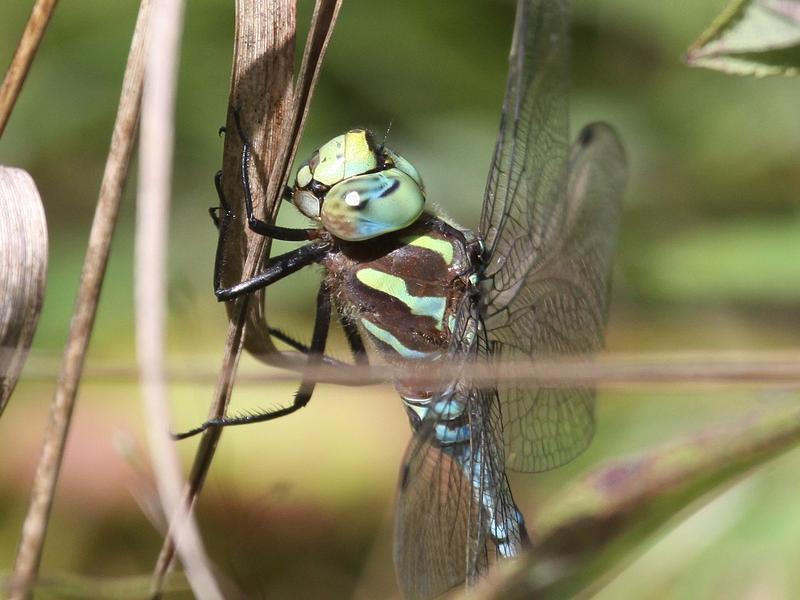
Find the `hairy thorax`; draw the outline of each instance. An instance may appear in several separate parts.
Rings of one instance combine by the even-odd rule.
[[[408,369],[395,383],[403,394],[429,396],[434,390],[421,388],[414,380],[415,365],[441,360],[450,345],[456,312],[467,295],[474,292],[479,245],[470,232],[462,230],[431,214],[425,214],[409,228],[362,243],[337,242],[337,252],[330,253],[323,263],[334,298],[341,310],[360,327],[375,348],[388,363]]]

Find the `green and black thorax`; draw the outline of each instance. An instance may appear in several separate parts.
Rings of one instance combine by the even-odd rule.
[[[322,261],[334,300],[347,317],[358,324],[384,359],[393,366],[406,367],[413,361],[437,361],[443,359],[451,343],[457,310],[472,297],[477,301],[475,284],[479,259],[479,245],[469,239],[465,233],[432,214],[423,213],[412,225],[398,232],[384,235],[368,244],[340,242]],[[431,396],[435,391],[422,388],[411,378],[396,381],[401,394],[419,398]]]
[[[468,296],[477,301],[477,285],[482,245],[472,233],[424,210],[424,187],[418,173],[410,163],[384,146],[376,146],[371,135],[365,130],[352,130],[333,139],[315,151],[310,160],[299,167],[291,200],[305,215],[319,222],[323,230],[320,235],[329,238],[330,248],[320,261],[326,270],[326,280],[335,303],[341,312],[358,325],[386,362],[398,366],[407,366],[416,361],[436,361],[444,357],[451,342],[456,312]],[[436,391],[422,388],[409,377],[395,382],[403,396],[431,397]]]

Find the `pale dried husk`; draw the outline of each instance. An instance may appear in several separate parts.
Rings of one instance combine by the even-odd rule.
[[[46,219],[40,196],[33,180],[26,171],[0,165],[0,415],[4,410],[13,391],[31,344],[42,306],[45,286],[48,246]]]

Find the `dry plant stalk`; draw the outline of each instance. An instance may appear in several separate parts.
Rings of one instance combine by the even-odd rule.
[[[257,0],[237,0],[234,59],[229,106],[235,106],[250,136],[256,161],[266,158],[275,160],[279,136],[291,115],[291,76],[294,57],[295,7],[293,0],[274,0],[268,4]],[[210,417],[224,414],[229,401],[242,344],[245,313],[251,304],[246,297],[229,306],[229,325],[221,367],[209,413]],[[251,270],[261,263],[263,252],[263,239],[251,239],[246,228],[246,221],[240,217],[240,222],[231,225],[230,245],[225,249],[226,277],[243,277],[246,271],[245,257],[252,256]],[[223,189],[230,205],[242,208],[236,215],[244,214],[244,199],[238,181],[238,167],[242,146],[229,110],[223,166]],[[184,497],[184,508],[190,509],[199,493],[212,460],[222,431],[215,428],[207,431],[201,438]],[[153,573],[151,591],[153,598],[160,595],[175,553],[174,524],[170,521],[170,531],[164,542]],[[263,199],[263,191],[259,188],[255,195],[258,200]]]
[[[51,408],[48,426],[32,489],[30,503],[23,528],[14,568],[10,598],[17,599],[29,597],[38,572],[50,513],[76,397],[95,316],[133,145],[139,114],[143,72],[145,26],[150,0],[142,0],[124,75],[121,96],[90,235],[61,369]]]
[[[24,31],[0,88],[0,138],[8,121],[45,31],[57,4],[57,0],[38,0],[34,6]]]
[[[0,166],[0,214],[4,215],[0,221],[0,417],[8,402],[28,353],[42,306],[46,279],[48,244],[48,234],[44,211],[40,196],[33,180],[26,172],[19,169]]]
[[[477,385],[495,385],[498,381],[551,386],[598,386],[604,389],[626,389],[637,388],[652,389],[656,386],[722,387],[741,386],[756,388],[775,387],[786,390],[800,387],[800,362],[796,353],[775,356],[752,353],[746,359],[720,356],[699,356],[693,359],[673,353],[627,355],[612,354],[560,357],[510,361],[476,361],[464,369],[463,363],[419,365],[415,380],[433,386],[450,383],[456,377]],[[305,378],[350,386],[388,383],[401,374],[396,368],[384,365],[321,365],[298,370]],[[266,383],[297,380],[297,372],[276,369],[271,371],[239,373],[236,380],[240,384],[262,385]],[[193,370],[172,372],[174,379],[192,382],[208,380],[210,374]],[[119,376],[119,371],[112,371],[114,378]]]
[[[137,353],[150,452],[160,498],[165,514],[170,516],[178,551],[189,582],[196,597],[212,600],[223,598],[213,574],[191,510],[184,510],[182,495],[184,484],[177,450],[169,434],[171,419],[169,414],[166,379],[164,371],[165,354],[166,294],[166,263],[174,138],[174,120],[178,65],[184,10],[184,0],[152,0],[148,29],[141,130],[135,254],[135,301]]]
[[[292,88],[296,20],[294,0],[272,0],[269,4],[259,0],[237,0],[235,43],[223,165],[223,192],[238,221],[230,224],[229,246],[224,249],[223,285],[253,276],[265,261],[269,251],[269,240],[247,230],[243,194],[240,183],[239,168],[242,147],[233,118],[233,110],[238,111],[242,125],[252,144],[252,153],[258,176],[252,178],[255,209],[262,217],[273,218],[277,212],[279,198],[288,175],[320,68],[341,4],[341,0],[317,0],[297,82]],[[307,359],[295,353],[278,353],[271,341],[263,310],[263,293],[251,298],[246,296],[228,304],[229,326],[219,376],[209,412],[209,418],[224,416],[229,402],[242,345],[253,355],[269,364],[301,368]],[[187,508],[193,504],[204,482],[222,432],[221,428],[209,428],[201,437],[190,475],[185,500]],[[173,541],[170,535],[165,541],[154,570],[152,592],[154,597],[158,596],[174,555]]]
[[[655,386],[711,387],[742,386],[757,389],[776,387],[784,389],[800,387],[800,349],[780,351],[695,351],[608,353],[586,356],[577,355],[518,361],[499,360],[488,363],[481,361],[471,365],[465,374],[461,365],[438,364],[426,377],[431,384],[447,383],[457,376],[478,384],[500,380],[553,385],[597,385],[603,388],[650,389]],[[390,382],[396,373],[387,365],[323,365],[310,368],[303,368],[296,372],[278,368],[253,367],[236,373],[237,385],[262,385],[275,382],[295,381],[299,374],[308,378],[346,385],[370,385]],[[85,372],[84,379],[107,380],[135,380],[139,373],[124,362],[109,361],[105,363],[94,362]],[[181,383],[212,384],[218,379],[215,371],[202,367],[174,366],[168,366],[167,376],[170,382]],[[48,359],[33,355],[26,365],[26,379],[43,381],[54,379],[52,363]],[[205,359],[199,355],[196,362],[203,363]]]
[[[269,256],[271,240],[254,233],[247,228],[243,194],[240,177],[240,163],[242,148],[232,113],[234,108],[239,112],[246,135],[251,136],[253,161],[257,176],[251,178],[255,212],[266,221],[275,221],[280,207],[280,198],[296,153],[322,63],[341,5],[341,0],[317,0],[304,50],[303,60],[293,88],[292,69],[294,61],[294,15],[291,24],[282,20],[281,11],[274,6],[265,17],[263,3],[242,0],[237,9],[236,46],[230,96],[223,164],[223,191],[228,202],[234,208],[236,223],[229,226],[229,244],[224,250],[223,285],[233,284],[256,274]],[[301,371],[307,362],[306,356],[295,352],[280,352],[273,344],[264,309],[264,290],[254,293],[247,306],[247,321],[244,333],[244,348],[253,356],[266,364]],[[285,32],[273,38],[266,37],[250,19],[257,17],[274,19],[278,33],[286,26]],[[235,320],[236,303],[227,303],[229,320]],[[267,44],[264,50],[259,43],[247,45],[254,37]]]

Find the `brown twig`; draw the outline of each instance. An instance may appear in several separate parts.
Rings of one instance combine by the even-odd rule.
[[[297,149],[321,67],[341,5],[341,0],[317,0],[304,51],[302,63],[293,90],[290,85],[291,77],[291,62],[286,65],[287,71],[282,70],[281,65],[275,65],[275,73],[269,76],[269,85],[259,93],[248,84],[252,77],[237,77],[235,71],[230,102],[237,104],[244,123],[265,123],[266,129],[257,129],[254,141],[256,164],[268,177],[256,177],[254,192],[257,210],[269,220],[275,221],[281,204],[280,199]],[[305,366],[306,356],[293,352],[282,352],[276,349],[270,335],[265,312],[264,293],[260,290],[249,303],[243,344],[248,353],[266,364],[300,371]],[[242,272],[254,274],[270,253],[270,239],[251,233],[241,222],[239,229],[248,249],[253,246],[253,252],[241,252],[238,243],[231,244],[225,251],[227,269],[222,282],[234,282],[240,281]],[[223,176],[226,198],[234,199],[233,205],[238,207],[238,215],[244,215],[244,204],[238,173],[241,144],[237,136],[227,136],[226,143]],[[253,57],[240,54],[237,49],[236,69],[240,74],[260,68],[258,64],[251,64]],[[275,104],[275,114],[268,120],[262,113],[269,104],[260,100],[265,97]],[[229,114],[228,131],[235,131],[235,126]],[[243,270],[239,268],[245,255],[247,260]],[[233,316],[232,307],[229,303],[229,319]],[[276,92],[282,94],[278,99],[273,96]],[[253,116],[248,120],[248,107]],[[283,83],[288,74],[290,83]],[[292,39],[292,62],[294,44]],[[257,137],[266,134],[266,139]]]
[[[268,4],[254,0],[237,0],[234,60],[229,105],[237,109],[251,139],[255,155],[275,159],[274,147],[280,142],[279,135],[284,130],[291,100],[286,94],[291,92],[291,73],[294,55],[295,8],[293,0],[274,0]],[[219,374],[209,413],[210,417],[223,415],[230,399],[235,373],[241,351],[245,319],[250,303],[246,297],[228,306],[229,326]],[[241,152],[241,141],[236,134],[232,114],[229,114],[223,165],[223,185],[228,202],[235,206],[244,207],[243,196],[238,185],[238,157]],[[225,249],[225,262],[235,272],[227,271],[226,276],[241,278],[246,271],[244,256],[252,257],[251,270],[260,262],[263,246],[251,243],[244,226],[235,228],[232,223],[229,244]],[[200,441],[184,498],[184,507],[191,507],[203,484],[221,434],[220,428],[206,431]],[[159,597],[175,553],[171,522],[170,534],[166,537],[154,569],[151,590],[152,597]],[[265,154],[265,144],[274,151]],[[266,134],[273,136],[265,143]]]
[[[238,223],[229,224],[232,235],[224,252],[223,284],[254,276],[268,254],[270,241],[249,231],[244,220],[244,200],[239,181],[239,164],[242,146],[233,119],[234,108],[252,143],[254,162],[262,174],[269,173],[265,189],[263,177],[254,178],[254,197],[257,211],[264,215],[273,215],[291,163],[323,56],[341,5],[341,0],[317,0],[297,86],[292,89],[291,78],[294,55],[295,3],[291,0],[273,0],[269,4],[256,0],[237,0],[235,47],[223,168],[223,190],[230,206],[235,207]],[[305,361],[292,360],[293,353],[281,353],[276,350],[268,333],[263,311],[263,294],[259,294],[228,303],[229,325],[222,363],[208,418],[223,417],[230,399],[235,373],[243,343],[252,354],[272,364],[301,367]],[[185,497],[186,506],[192,506],[203,484],[221,434],[221,428],[211,428],[201,436]],[[158,595],[175,552],[171,536],[165,540],[153,574],[153,597]]]
[[[443,362],[426,375],[431,383],[447,383],[457,376],[477,384],[492,381],[514,381],[524,384],[566,384],[599,385],[605,388],[650,388],[654,386],[747,386],[755,388],[775,386],[800,387],[800,350],[787,351],[707,352],[603,353],[596,356],[570,356],[528,360],[481,362],[470,366],[465,374],[463,365]],[[362,366],[350,365],[334,366],[324,365],[313,369],[305,368],[296,371],[258,366],[238,371],[236,379],[238,385],[259,385],[296,380],[299,374],[308,378],[343,385],[367,385],[388,382],[397,374],[389,365]],[[139,373],[124,362],[95,362],[86,371],[83,379],[114,381],[135,380]],[[167,376],[170,382],[206,385],[217,381],[216,369],[174,364],[167,367]],[[25,379],[44,381],[56,378],[52,360],[32,354],[26,365]],[[209,357],[199,357],[193,362],[201,366]]]
[[[183,0],[154,0],[150,18],[142,110],[135,258],[137,352],[150,451],[160,498],[165,514],[169,515],[174,539],[189,582],[196,598],[223,599],[211,569],[191,510],[184,510],[182,495],[184,484],[178,455],[169,434],[171,421],[169,413],[165,372],[166,272],[169,208],[174,140],[174,118],[178,63],[184,8]]]
[[[15,599],[28,597],[38,572],[49,516],[86,353],[94,321],[125,180],[133,145],[139,113],[143,72],[145,24],[150,0],[142,0],[124,75],[121,96],[88,245],[61,370],[54,396],[47,430],[32,489],[30,504],[23,528],[14,568],[13,581],[10,597]]]
[[[781,351],[722,352],[718,351],[670,352],[604,353],[594,356],[570,356],[528,360],[481,362],[470,366],[465,374],[463,365],[443,362],[428,374],[430,383],[448,383],[455,375],[476,383],[491,381],[516,381],[523,384],[591,384],[606,387],[649,388],[655,385],[668,386],[721,386],[740,385],[754,387],[776,386],[787,387],[800,387],[800,350],[787,350]],[[387,383],[397,373],[389,366],[324,365],[313,369],[303,368],[296,372],[278,368],[253,367],[237,373],[237,385],[255,385],[296,380],[299,374],[313,379],[341,385]],[[136,379],[138,373],[125,362],[95,362],[85,372],[84,379],[116,381]],[[217,380],[216,372],[208,368],[174,364],[167,368],[168,379],[174,383],[211,384]],[[26,381],[55,379],[53,364],[47,357],[31,355],[25,369]],[[200,365],[211,359],[199,356],[193,362]]]
[[[0,88],[0,138],[3,133],[27,75],[51,17],[57,4],[57,0],[38,0],[34,6],[24,31]]]

